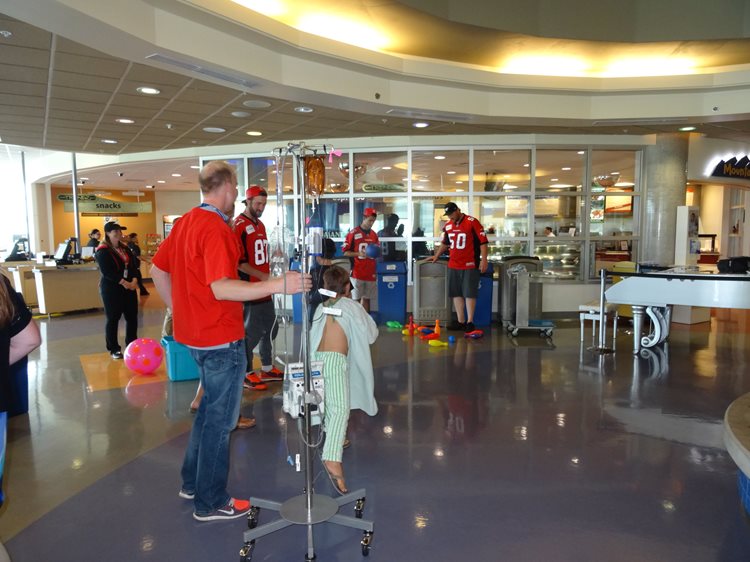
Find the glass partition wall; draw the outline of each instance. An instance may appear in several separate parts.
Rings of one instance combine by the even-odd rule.
[[[444,204],[453,200],[462,211],[479,219],[489,238],[489,259],[496,262],[508,255],[533,255],[540,258],[550,279],[584,281],[598,277],[598,270],[618,261],[638,261],[641,151],[636,149],[606,149],[588,146],[552,147],[516,146],[503,148],[469,147],[418,148],[386,150],[352,150],[325,162],[325,189],[314,206],[307,208],[307,214],[340,247],[348,231],[362,221],[364,208],[371,207],[379,213],[374,227],[383,241],[395,244],[398,256],[410,265],[412,260],[431,255],[447,220],[443,215]],[[276,187],[281,185],[285,219],[290,236],[300,239],[296,232],[300,195],[292,157],[283,160],[283,176],[278,179],[275,159],[267,156],[249,156],[240,168],[247,184],[257,184],[269,189],[268,205],[262,219],[271,233],[278,221]]]

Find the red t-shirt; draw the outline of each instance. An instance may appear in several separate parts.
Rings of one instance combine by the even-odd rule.
[[[216,299],[210,287],[211,283],[223,278],[238,279],[237,268],[242,252],[232,231],[219,215],[212,210],[198,207],[191,210],[180,219],[160,246],[153,260],[153,264],[171,275],[174,337],[179,343],[196,347],[207,347],[225,344],[244,338],[244,331],[242,303]]]
[[[480,245],[488,243],[483,227],[476,218],[464,214],[457,222],[449,221],[444,228],[443,244],[450,246],[448,268],[466,270],[479,268],[480,258]]]
[[[377,235],[372,228],[369,232],[365,232],[359,225],[348,233],[342,247],[342,251],[363,252],[368,244],[378,244],[379,240]],[[376,260],[369,258],[357,257],[353,259],[353,265],[351,277],[364,281],[376,281]]]
[[[233,228],[234,233],[238,240],[242,249],[243,254],[239,263],[248,263],[253,268],[270,275],[270,267],[268,249],[268,242],[265,225],[260,221],[255,221],[243,213],[239,215],[234,219]],[[241,278],[254,282],[258,282],[262,279],[254,276],[248,276],[240,271],[239,274]],[[271,295],[252,302],[262,302],[272,300]]]

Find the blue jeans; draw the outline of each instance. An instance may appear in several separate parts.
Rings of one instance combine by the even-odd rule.
[[[215,350],[188,349],[198,366],[204,395],[194,421],[181,472],[184,490],[195,492],[195,512],[200,515],[206,515],[225,505],[231,499],[226,490],[229,470],[229,439],[231,431],[235,428],[239,416],[244,376],[246,372],[246,362],[244,340],[239,340],[230,344],[228,348]]]

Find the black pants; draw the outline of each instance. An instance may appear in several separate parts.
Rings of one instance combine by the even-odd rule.
[[[135,277],[137,280],[138,285],[141,296],[145,295],[149,294],[149,293],[146,287],[144,286],[142,274],[140,270],[140,268],[137,268],[135,272]]]
[[[126,326],[126,335],[125,342],[126,346],[137,338],[138,308],[138,301],[136,291],[126,289],[120,285],[112,286],[101,285],[100,292],[104,306],[106,319],[105,330],[106,348],[111,353],[122,351],[118,341],[118,325],[120,319],[124,314]]]

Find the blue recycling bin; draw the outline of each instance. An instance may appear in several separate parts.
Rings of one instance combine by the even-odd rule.
[[[303,306],[302,299],[303,293],[297,293],[292,295],[293,319],[293,323],[298,324],[302,323]],[[302,262],[295,260],[291,262],[289,269],[291,271],[301,271]]]
[[[474,316],[474,322],[475,326],[490,326],[492,322],[493,285],[493,268],[492,263],[488,263],[487,271],[481,275],[477,298],[476,308]]]
[[[379,323],[384,323],[395,320],[403,324],[406,320],[407,267],[405,262],[377,262],[377,279]]]

